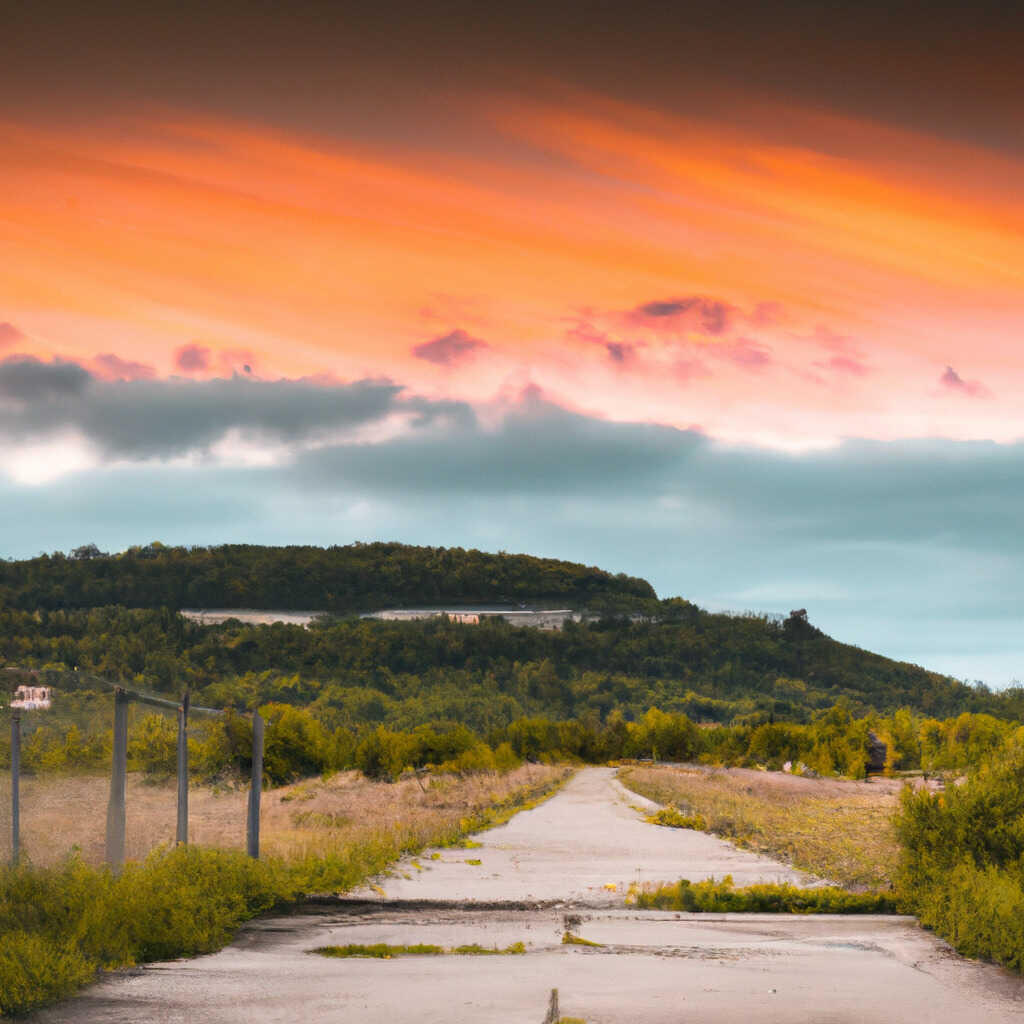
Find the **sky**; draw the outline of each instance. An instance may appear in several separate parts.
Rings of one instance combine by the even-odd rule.
[[[649,578],[663,597],[679,594],[709,608],[779,612],[807,607],[811,621],[838,638],[996,688],[1024,676],[1024,547],[1016,524],[1024,486],[1024,254],[1022,14],[997,4],[656,3],[470,4],[56,4],[43,2],[0,13],[0,557],[23,557],[93,542],[110,551],[136,543],[343,543],[381,539],[549,554]]]

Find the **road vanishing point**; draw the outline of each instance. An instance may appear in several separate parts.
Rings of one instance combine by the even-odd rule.
[[[597,1024],[942,1024],[1024,1021],[1024,981],[993,965],[964,960],[910,917],[680,913],[637,910],[624,905],[629,884],[732,875],[737,885],[775,881],[812,882],[785,865],[701,833],[652,826],[642,819],[654,805],[621,787],[612,768],[583,768],[550,800],[477,837],[479,848],[429,851],[400,863],[391,875],[342,899],[323,899],[288,915],[263,917],[244,926],[234,943],[217,954],[114,973],[78,996],[31,1017],[35,1024],[338,1024],[543,1024],[559,1014]],[[327,958],[309,951],[327,945],[367,944],[505,947],[523,941],[526,955]],[[566,930],[597,945],[563,944]]]

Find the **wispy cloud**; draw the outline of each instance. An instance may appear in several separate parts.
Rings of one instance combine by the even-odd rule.
[[[127,360],[113,353],[97,354],[92,361],[92,366],[100,377],[110,380],[122,380],[126,381],[151,379],[156,376],[155,370],[151,365],[132,360]]]
[[[963,379],[952,366],[947,365],[939,380],[940,385],[948,391],[959,393],[976,398],[984,398],[991,397],[991,393],[985,385],[978,381]]]
[[[415,346],[412,351],[416,358],[444,366],[451,366],[464,361],[474,353],[488,347],[486,342],[471,336],[462,329],[455,329],[449,333]]]

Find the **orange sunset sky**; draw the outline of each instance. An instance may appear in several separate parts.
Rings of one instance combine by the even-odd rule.
[[[113,549],[158,538],[171,543],[404,541],[516,550],[573,558],[650,578],[659,591],[733,609],[810,607],[813,620],[846,639],[948,671],[1004,683],[1024,672],[1017,607],[1024,594],[1018,510],[1024,500],[1024,143],[1019,55],[1024,19],[1010,4],[905,4],[571,2],[496,6],[465,2],[271,5],[224,1],[203,4],[45,3],[5,11],[0,22],[0,528],[5,558],[93,542]]]

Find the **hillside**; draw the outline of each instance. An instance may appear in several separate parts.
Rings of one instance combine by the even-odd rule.
[[[562,560],[452,548],[417,547],[396,543],[356,544],[332,547],[235,545],[185,548],[152,544],[109,555],[88,544],[68,554],[56,553],[27,560],[0,562],[0,605],[29,611],[84,608],[118,605],[134,608],[197,608],[301,610],[315,609],[340,614],[445,602],[455,604],[529,602],[596,609],[638,607],[657,598],[652,586],[643,580]]]
[[[843,698],[857,711],[892,711],[903,706],[936,717],[980,710],[1011,719],[1024,717],[1024,690],[996,693],[838,642],[797,614],[784,621],[708,613],[680,598],[659,601],[647,582],[569,563],[518,555],[373,544],[330,549],[233,546],[209,549],[164,548],[156,545],[115,555],[51,556],[0,565],[0,662],[81,671],[61,684],[67,689],[89,689],[88,672],[169,693],[189,684],[205,705],[247,707],[268,699],[315,707],[330,720],[350,723],[383,722],[408,729],[428,720],[453,719],[484,730],[526,715],[605,720],[613,710],[635,718],[653,706],[716,722],[804,721]],[[227,622],[207,627],[187,621],[173,610],[184,605],[357,609],[386,605],[512,600],[519,598],[603,610],[603,617],[552,631],[513,627],[499,620],[468,626],[444,620],[384,622],[344,618],[304,627]],[[632,620],[624,612],[645,612]]]

